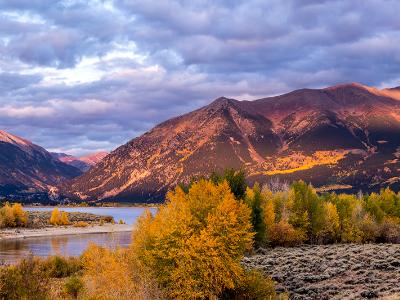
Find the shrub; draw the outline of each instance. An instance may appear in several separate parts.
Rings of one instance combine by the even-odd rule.
[[[79,221],[77,222],[76,222],[72,225],[75,227],[85,227],[89,226],[89,223],[88,223],[84,221]]]
[[[111,223],[115,221],[114,220],[112,216],[105,216],[100,219],[107,223]]]
[[[57,285],[57,281],[56,278],[63,278],[77,274],[81,269],[80,258],[73,258],[51,257],[47,259],[41,259],[30,256],[29,257],[12,266],[4,266],[0,268],[0,299],[8,299],[12,300],[23,299],[41,300],[46,299],[54,299],[54,289]]]
[[[22,260],[18,265],[3,267],[0,270],[0,299],[7,299],[11,300],[26,299],[38,300],[47,299],[50,279],[39,259],[32,257]]]
[[[391,217],[385,217],[379,227],[379,240],[383,242],[396,243],[400,243],[400,219]]]
[[[135,260],[129,257],[126,250],[119,250],[113,251],[91,244],[82,256],[84,271],[82,279],[85,284],[85,296],[89,299],[113,299],[117,300],[130,299],[164,299],[160,290],[156,282],[143,269],[139,269],[135,263]]]
[[[84,288],[84,284],[80,278],[74,275],[70,277],[69,277],[65,283],[64,286],[64,290],[67,295],[69,295],[75,299],[77,299],[79,294]]]
[[[70,276],[79,272],[82,268],[82,264],[80,258],[76,258],[72,257],[70,258],[66,258],[58,256],[50,257],[43,261],[43,267],[48,275],[53,278],[64,278]]]
[[[280,246],[294,246],[303,243],[306,239],[306,235],[302,229],[298,229],[294,228],[291,224],[284,220],[282,220],[275,224],[270,228],[270,232],[269,239],[273,246],[279,245]]]
[[[250,300],[265,300],[269,299],[271,300],[276,298],[276,295],[274,287],[274,282],[269,278],[264,276],[261,271],[255,269],[253,270],[246,271],[241,281],[238,286],[234,289],[224,291],[221,298],[223,300],[239,300],[243,299]]]

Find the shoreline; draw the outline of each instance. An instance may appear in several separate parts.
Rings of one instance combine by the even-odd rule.
[[[105,224],[103,225],[90,225],[86,227],[61,226],[57,227],[31,228],[9,228],[0,230],[0,242],[4,240],[9,240],[31,238],[38,237],[55,236],[72,235],[85,234],[102,233],[125,232],[132,231],[134,225],[122,224]]]
[[[115,203],[111,205],[101,205],[97,206],[97,205],[92,206],[88,205],[86,206],[72,205],[64,204],[66,205],[59,204],[55,205],[45,204],[36,205],[29,203],[25,204],[22,204],[24,208],[56,208],[54,207],[61,208],[159,208],[162,203],[142,204],[144,203],[131,204],[127,204],[127,205]]]

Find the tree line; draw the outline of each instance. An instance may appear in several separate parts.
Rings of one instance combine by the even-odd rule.
[[[241,263],[244,255],[252,253],[256,247],[279,246],[292,246],[303,243],[370,242],[399,242],[400,230],[400,194],[387,189],[377,193],[362,195],[328,194],[318,194],[312,186],[302,181],[297,181],[290,185],[274,181],[261,187],[258,183],[247,187],[243,173],[228,169],[223,175],[213,174],[209,177],[194,179],[187,185],[178,186],[167,194],[165,202],[154,215],[148,210],[139,218],[132,232],[132,244],[127,248],[107,249],[93,244],[77,260],[37,259],[26,260],[15,266],[0,268],[0,299],[19,299],[33,295],[51,295],[50,299],[64,299],[69,297],[73,299],[285,299],[288,295],[275,293],[273,281],[258,270],[246,270]],[[26,281],[28,277],[37,281]]]

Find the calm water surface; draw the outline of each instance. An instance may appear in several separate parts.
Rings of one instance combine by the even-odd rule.
[[[110,248],[121,247],[127,247],[131,242],[131,232],[116,232],[114,233],[107,233],[85,234],[47,237],[38,237],[22,239],[0,241],[0,260],[9,263],[15,262],[32,254],[36,256],[45,257],[53,255],[72,256],[79,256],[87,247],[91,243],[95,243],[102,246]],[[122,220],[129,224],[134,224],[138,216],[142,214],[145,208],[137,207],[72,207],[63,207],[59,210],[70,212],[83,212],[92,213],[100,215],[108,215],[113,216],[116,221]],[[39,211],[53,210],[53,207],[27,207],[26,210]],[[153,213],[156,212],[156,208],[149,208]]]
[[[144,212],[146,208],[142,207],[59,207],[59,210],[69,212],[80,212],[91,213],[99,215],[108,215],[113,217],[116,222],[123,220],[127,224],[133,224],[140,215]],[[52,211],[55,207],[26,207],[25,210],[32,211]],[[156,212],[156,208],[149,208],[152,213]]]

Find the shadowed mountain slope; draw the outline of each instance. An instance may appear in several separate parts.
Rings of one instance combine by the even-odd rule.
[[[79,169],[83,172],[85,172],[95,165],[105,157],[108,153],[109,152],[97,152],[88,155],[77,157],[63,153],[51,153],[53,157],[61,161],[62,162],[75,167]]]
[[[0,196],[7,196],[7,198],[19,198],[23,196],[23,200],[30,199],[42,199],[51,197],[55,194],[57,190],[56,186],[67,179],[75,177],[83,173],[78,169],[63,163],[58,160],[53,158],[51,154],[41,147],[32,143],[29,141],[0,130]]]

